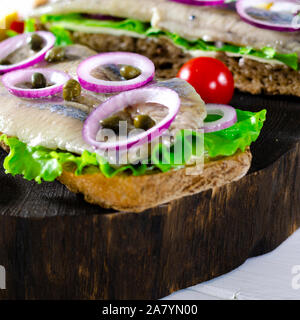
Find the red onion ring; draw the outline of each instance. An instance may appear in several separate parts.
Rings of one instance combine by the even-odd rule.
[[[225,0],[169,0],[169,1],[181,3],[186,4],[192,5],[205,6],[209,6],[209,5],[213,6],[220,5],[224,4]]]
[[[218,115],[222,116],[222,118],[215,121],[208,122],[204,123],[204,132],[206,133],[218,131],[226,129],[234,125],[237,121],[237,117],[236,110],[232,107],[227,105],[215,104],[206,104],[207,115]]]
[[[175,118],[180,107],[180,99],[177,93],[171,89],[159,87],[154,87],[150,88],[148,87],[124,92],[112,97],[98,107],[89,115],[84,124],[82,133],[84,141],[93,146],[95,150],[99,149],[104,150],[123,150],[146,143],[162,135],[164,131],[168,129]],[[133,105],[141,103],[149,103],[147,102],[162,104],[169,109],[168,115],[165,118],[150,129],[125,140],[110,142],[100,142],[96,141],[97,134],[102,125],[98,122],[125,108],[129,105]]]
[[[273,23],[269,21],[259,20],[261,19],[256,19],[250,15],[246,12],[247,8],[264,3],[283,3],[287,4],[288,3],[295,6],[298,4],[300,10],[300,2],[289,0],[238,0],[236,4],[236,9],[242,20],[250,24],[260,28],[284,32],[294,32],[300,30],[300,16],[296,15],[295,16],[294,20],[291,21],[291,23]]]
[[[43,31],[39,31],[37,32],[33,32],[41,36],[45,40],[45,44],[43,48],[38,52],[32,56],[22,61],[12,65],[0,65],[0,74],[20,69],[23,69],[35,65],[43,60],[47,52],[54,46],[56,39],[52,33]],[[14,51],[27,43],[27,39],[34,33],[26,33],[8,39],[0,43],[0,60],[5,58]]]
[[[51,69],[44,69],[30,69],[13,71],[5,74],[2,78],[3,85],[6,87],[9,92],[18,97],[24,98],[35,99],[42,98],[55,95],[63,90],[63,86],[71,77],[65,73]],[[31,82],[31,75],[38,72],[43,74],[47,80],[48,83],[53,83],[55,84],[45,88],[37,89],[26,89],[16,86],[21,83]]]
[[[82,87],[87,90],[99,93],[109,93],[127,91],[141,87],[150,82],[154,77],[155,71],[155,67],[152,61],[146,57],[138,54],[125,52],[112,52],[108,53],[103,53],[89,58],[80,63],[77,70],[78,79]],[[98,66],[108,64],[121,64],[133,66],[141,70],[141,74],[137,77],[133,79],[124,81],[107,81],[95,78],[90,74],[92,70]]]

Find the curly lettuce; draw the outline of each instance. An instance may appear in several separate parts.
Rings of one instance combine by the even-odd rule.
[[[69,31],[59,26],[51,26],[50,29],[51,32],[55,35],[56,39],[55,46],[66,46],[74,44],[71,38],[71,35]]]
[[[237,110],[237,116],[238,120],[236,124],[229,128],[216,132],[204,134],[204,150],[199,150],[195,146],[199,139],[203,139],[203,134],[191,131],[180,131],[175,138],[174,145],[169,149],[161,144],[156,145],[152,152],[150,164],[143,162],[135,165],[129,164],[117,168],[109,164],[104,158],[97,154],[85,151],[80,155],[76,155],[71,153],[58,150],[52,150],[39,146],[31,146],[22,142],[16,138],[10,138],[5,135],[0,136],[0,141],[2,141],[11,149],[4,161],[4,167],[7,173],[14,175],[21,175],[28,180],[34,180],[39,183],[46,181],[53,181],[62,174],[63,170],[68,168],[74,171],[76,175],[80,175],[90,173],[100,172],[108,178],[124,173],[129,175],[138,176],[155,172],[166,172],[176,167],[184,165],[193,156],[199,156],[203,152],[211,158],[234,155],[239,149],[243,151],[253,142],[257,139],[259,135],[266,117],[266,109],[256,113],[245,111]],[[176,144],[182,144],[184,147],[184,158],[180,155],[175,154]],[[207,117],[207,120],[213,121]],[[164,161],[167,159],[171,161]]]
[[[80,14],[72,13],[73,14],[59,15],[45,15],[41,17],[41,22],[44,24],[49,23],[54,26],[59,26],[62,28],[77,31],[81,30],[85,30],[97,28],[105,28],[118,29],[127,31],[141,34],[145,34],[149,28],[150,24],[133,19],[127,19],[119,21],[109,20],[99,20],[95,19],[87,18]]]
[[[234,154],[237,150],[245,151],[246,147],[250,146],[252,142],[256,141],[259,135],[266,117],[266,109],[256,113],[236,109],[238,121],[232,126],[224,130],[209,133],[205,133],[204,142],[204,147],[206,151],[210,158],[221,156],[230,156]]]

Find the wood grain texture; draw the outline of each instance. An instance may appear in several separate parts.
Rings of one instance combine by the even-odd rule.
[[[292,98],[251,96],[237,93],[232,104],[248,110],[259,110],[264,107],[268,109],[267,120],[260,138],[252,147],[253,159],[250,173],[239,181],[192,196],[186,197],[141,213],[131,213],[113,212],[84,202],[82,196],[73,194],[58,182],[39,185],[6,175],[0,169],[0,265],[5,266],[7,274],[7,290],[0,290],[0,299],[157,299],[177,290],[212,278],[229,271],[243,263],[250,256],[262,254],[275,248],[300,226],[300,194],[299,190],[300,172],[300,101]],[[1,163],[6,154],[1,152]]]

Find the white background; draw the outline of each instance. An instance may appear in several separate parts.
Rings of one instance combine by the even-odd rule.
[[[7,13],[11,11],[16,10],[21,14],[25,15],[29,13],[33,6],[34,0],[0,0],[0,18]]]

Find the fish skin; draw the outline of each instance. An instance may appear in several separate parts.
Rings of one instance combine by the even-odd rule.
[[[64,101],[60,96],[57,96],[45,99],[22,99],[10,94],[4,86],[0,82],[0,132],[17,138],[21,141],[33,146],[41,146],[55,150],[59,149],[77,154],[81,154],[85,149],[93,153],[94,149],[83,141],[82,134],[83,122],[91,111],[112,96],[111,94],[98,94],[83,90],[83,96],[81,103],[71,102]],[[151,84],[149,87],[154,86],[166,87],[175,90],[179,95],[181,99],[181,106],[177,116],[173,122],[170,128],[174,134],[181,129],[200,129],[203,125],[203,121],[206,116],[206,111],[204,103],[193,87],[183,80],[179,79],[172,79],[165,81]],[[78,64],[83,60],[73,60],[71,61],[48,65],[47,67],[62,71],[67,72],[77,80],[76,71]],[[149,113],[153,112],[156,110],[150,110]],[[136,156],[133,161],[137,161]],[[135,151],[130,149],[133,154]]]
[[[173,90],[177,92],[181,99],[181,103],[179,111],[176,117],[170,126],[169,130],[172,135],[176,135],[178,131],[183,129],[188,130],[197,130],[203,126],[203,122],[206,116],[206,111],[204,103],[193,87],[183,80],[178,78],[168,80],[159,82],[151,86],[160,87],[165,87]],[[151,117],[151,112],[149,114]]]
[[[89,0],[59,0],[57,1],[52,1],[48,4],[40,7],[32,12],[32,16],[39,16],[43,14],[53,14],[76,13],[80,12],[85,13],[98,13],[120,17],[128,17],[148,22],[152,22],[153,27],[174,32],[185,38],[190,40],[203,39],[209,41],[219,41],[241,46],[249,46],[259,50],[266,46],[271,47],[280,53],[296,53],[300,55],[300,32],[281,32],[258,28],[247,23],[241,20],[238,14],[232,10],[210,7],[184,5],[166,0]],[[190,16],[195,16],[195,19],[191,19]]]
[[[16,137],[22,141],[32,146],[42,146],[54,150],[58,149],[80,154],[85,150],[92,151],[92,148],[83,141],[81,133],[83,120],[87,117],[91,108],[98,105],[104,101],[104,97],[93,97],[93,102],[88,106],[83,104],[65,101],[60,97],[54,97],[47,99],[36,99],[38,100],[21,99],[9,93],[2,83],[0,83],[0,132]],[[60,63],[50,64],[46,64],[42,63],[43,67],[48,67],[68,73],[72,77],[76,77],[76,72],[77,66],[80,61],[78,56],[89,57],[95,52],[85,47],[76,45],[68,48],[68,52],[77,53],[77,59]],[[87,92],[82,93],[89,97]]]
[[[88,150],[92,151],[89,145],[85,144],[82,138],[81,132],[82,128],[82,123],[81,118],[71,116],[71,110],[69,106],[69,113],[65,112],[63,115],[61,109],[57,109],[57,102],[35,101],[31,101],[20,99],[9,94],[7,90],[0,84],[0,99],[1,103],[0,112],[0,132],[17,138],[21,141],[33,146],[42,146],[54,150],[58,149],[81,154],[84,150]],[[74,108],[74,112],[79,109]],[[63,103],[59,105],[63,107]]]

